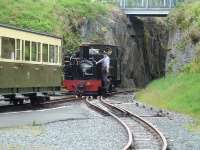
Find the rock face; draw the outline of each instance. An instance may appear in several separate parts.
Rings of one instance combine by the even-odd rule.
[[[181,42],[182,41],[183,33],[181,31],[177,30],[174,31],[170,31],[169,36],[168,46],[170,49],[171,50],[167,52],[166,63],[166,73],[169,72],[177,73],[177,72],[181,71],[186,64],[191,63],[196,56],[197,50],[196,52],[194,47],[195,47],[192,43],[188,43],[184,48],[180,49],[177,48],[177,43]]]
[[[118,45],[120,50],[121,61],[122,69],[122,87],[144,87],[147,83],[153,79],[161,77],[165,74],[165,62],[166,54],[165,47],[167,44],[168,34],[165,27],[159,22],[154,19],[150,18],[138,18],[130,16],[129,17],[125,16],[122,12],[116,9],[112,11],[108,17],[103,18],[99,18],[94,21],[87,21],[82,25],[81,29],[81,33],[83,41],[96,42],[104,44]]]

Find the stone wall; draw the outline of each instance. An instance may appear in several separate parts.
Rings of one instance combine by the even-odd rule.
[[[167,52],[166,63],[166,73],[172,73],[170,72],[176,73],[182,70],[185,65],[192,62],[193,59],[195,58],[197,51],[195,51],[195,46],[191,43],[186,44],[183,48],[177,48],[177,44],[181,42],[183,42],[182,39],[184,36],[182,32],[180,30],[176,29],[169,32],[169,39],[168,43],[169,51]]]

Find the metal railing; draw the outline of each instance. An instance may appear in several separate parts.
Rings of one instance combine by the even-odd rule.
[[[178,1],[181,1],[179,0],[100,0],[103,2],[110,3],[114,3],[116,4],[123,9],[136,8],[158,8],[162,9],[167,8],[171,8],[175,7]]]

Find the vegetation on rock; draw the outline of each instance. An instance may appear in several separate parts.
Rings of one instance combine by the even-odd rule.
[[[200,93],[199,95],[200,87],[200,29],[200,2],[194,0],[189,3],[184,3],[180,5],[175,9],[171,12],[168,18],[168,22],[171,28],[169,29],[171,30],[175,29],[180,31],[182,34],[182,41],[177,43],[177,49],[184,49],[186,45],[190,44],[193,45],[197,53],[196,57],[194,58],[192,62],[184,66],[179,73],[173,74],[167,74],[166,77],[156,80],[152,82],[144,89],[137,93],[137,98],[144,102],[163,108],[170,110],[187,114],[199,120],[200,120]]]
[[[200,41],[200,2],[195,0],[188,0],[188,2],[182,3],[175,9],[171,12],[168,18],[168,22],[171,28],[172,29],[176,29],[180,30],[183,34],[182,39],[177,45],[177,48],[180,49],[184,49],[187,44],[190,43],[197,45]]]
[[[168,23],[171,28],[169,29],[174,30],[172,29],[180,30],[180,31],[182,34],[182,38],[181,40],[177,42],[176,48],[180,50],[183,49],[189,44],[193,45],[194,49],[195,49],[197,54],[195,59],[194,59],[192,63],[186,65],[182,70],[185,72],[196,73],[194,72],[199,73],[200,71],[200,2],[197,0],[186,0],[186,2],[185,3],[181,3],[178,7],[171,12],[168,18]]]
[[[64,40],[64,48],[69,50],[73,50],[81,43],[81,38],[79,32],[79,28],[85,20],[95,20],[95,19],[106,15],[108,11],[108,7],[104,4],[98,3],[91,0],[1,0],[0,5],[1,9],[0,10],[0,23],[14,25],[18,27],[27,28],[39,31],[52,33],[58,35],[62,36]]]

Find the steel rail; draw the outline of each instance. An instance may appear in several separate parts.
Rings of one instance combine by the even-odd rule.
[[[0,115],[1,113],[17,111],[20,112],[20,111],[33,110],[42,109],[44,107],[53,107],[53,105],[65,103],[77,100],[81,100],[81,98],[77,98],[77,97],[72,95],[70,96],[63,97],[61,98],[57,98],[53,100],[51,100],[44,102],[38,104],[34,106],[29,103],[26,103],[22,105],[4,105],[0,106]]]
[[[140,121],[146,125],[154,131],[160,138],[162,142],[162,146],[161,150],[166,150],[167,148],[167,141],[165,137],[162,133],[163,132],[158,131],[160,130],[155,127],[154,126],[154,125],[149,122],[145,120],[139,116],[135,114],[134,114],[131,112],[125,109],[114,105],[109,103],[102,99],[100,101],[105,105],[109,107],[112,107],[113,109],[122,110],[120,111],[125,111],[127,114],[132,116]]]
[[[75,96],[66,96],[68,97],[59,98],[45,102],[44,102],[39,105],[53,104],[62,103],[71,101],[75,100],[79,100],[82,99]]]
[[[108,114],[114,118],[124,127],[128,134],[128,140],[127,144],[123,147],[123,150],[128,150],[132,148],[133,139],[132,134],[128,126],[118,117],[112,113],[104,109],[99,106],[94,104],[90,101],[89,102],[89,98],[87,96],[86,101],[85,99],[87,105],[88,105],[96,110],[98,110],[107,114]]]
[[[25,103],[22,105],[4,105],[0,106],[0,113],[11,112],[19,111],[20,113],[20,111],[29,110],[41,109],[43,107],[53,107],[53,105],[60,104],[67,102],[69,102],[77,100],[79,100],[83,99],[74,95],[67,95],[64,97],[60,98],[56,98],[56,99],[43,102],[40,103],[35,105],[34,106],[29,103]],[[125,91],[112,92],[112,95],[114,95],[126,92],[133,92],[133,90],[123,90]]]

